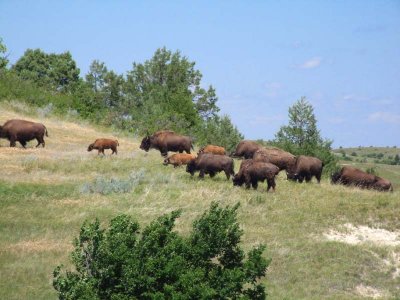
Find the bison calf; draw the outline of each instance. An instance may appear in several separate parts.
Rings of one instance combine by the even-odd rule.
[[[211,178],[214,177],[218,171],[219,172],[224,171],[228,180],[229,180],[231,175],[234,176],[234,163],[233,159],[227,156],[218,155],[210,154],[201,154],[195,159],[188,163],[186,170],[189,173],[193,176],[195,172],[199,171],[199,177],[203,179],[205,174],[209,174]]]
[[[87,150],[88,151],[90,152],[91,151],[94,149],[98,150],[98,155],[101,153],[105,154],[104,151],[106,149],[110,149],[112,150],[112,154],[118,154],[117,147],[119,144],[117,140],[107,139],[102,138],[100,139],[96,139],[94,143],[90,144]]]
[[[260,182],[267,181],[267,192],[272,188],[274,192],[276,186],[275,179],[276,176],[280,171],[278,167],[273,164],[259,161],[255,161],[251,159],[243,161],[241,165],[238,173],[234,176],[233,181],[233,186],[242,186],[245,182],[246,188],[250,188],[250,184],[254,189],[257,189],[259,180]]]
[[[224,147],[212,145],[208,145],[204,147],[203,147],[199,150],[198,154],[209,153],[217,155],[226,155],[226,152]]]
[[[197,157],[193,154],[181,153],[176,153],[178,154],[174,154],[165,159],[163,164],[165,165],[172,164],[174,167],[175,168],[182,165],[186,165],[191,161],[195,159]]]

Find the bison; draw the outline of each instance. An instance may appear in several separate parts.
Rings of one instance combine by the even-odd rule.
[[[193,154],[181,153],[178,153],[174,154],[165,159],[163,164],[166,166],[171,163],[174,167],[175,168],[182,165],[186,165],[191,161],[197,157]]]
[[[246,188],[250,188],[250,183],[254,189],[257,189],[259,180],[260,182],[267,181],[267,192],[272,188],[274,192],[276,185],[275,181],[275,177],[280,171],[278,167],[273,164],[265,162],[257,161],[252,159],[247,159],[242,162],[239,172],[234,176],[233,181],[233,186],[242,186],[245,182]]]
[[[179,135],[172,131],[158,131],[151,136],[147,135],[147,136],[143,138],[139,149],[145,150],[147,153],[151,149],[155,149],[159,150],[162,156],[166,157],[169,151],[179,152],[181,153],[184,151],[190,155],[190,149],[193,149],[192,141],[191,137]]]
[[[90,144],[87,150],[88,151],[90,152],[91,151],[94,149],[98,150],[98,155],[101,153],[105,154],[104,151],[106,149],[111,149],[112,151],[111,155],[115,153],[116,154],[118,153],[117,148],[118,145],[119,147],[119,144],[117,140],[101,138],[100,139],[96,139],[94,143]]]
[[[307,156],[301,155],[296,158],[295,163],[286,170],[287,174],[287,178],[290,180],[298,181],[302,183],[304,179],[309,183],[314,175],[317,180],[319,184],[320,183],[323,166],[323,162],[318,158]]]
[[[38,141],[37,147],[41,145],[45,147],[44,135],[48,136],[48,132],[46,128],[43,124],[29,121],[16,119],[12,119],[7,121],[3,126],[0,126],[0,138],[4,138],[10,140],[10,147],[15,147],[17,141],[25,148],[28,141],[35,139]]]
[[[208,145],[206,146],[201,148],[198,152],[198,154],[207,153],[209,153],[217,155],[226,155],[226,152],[224,147],[212,145]]]
[[[295,164],[296,158],[294,155],[281,149],[277,148],[261,148],[255,152],[253,158],[255,161],[259,161],[271,163],[275,165],[281,170],[286,170]]]
[[[331,180],[333,184],[341,184],[349,186],[352,185],[368,189],[374,189],[380,191],[393,191],[393,187],[390,181],[386,179],[365,172],[356,168],[348,166],[344,166],[340,171],[333,174]]]
[[[191,161],[187,164],[186,172],[190,173],[193,176],[196,171],[199,171],[199,177],[203,179],[205,174],[209,174],[210,177],[214,177],[218,171],[219,172],[224,171],[228,180],[229,180],[231,175],[233,176],[235,175],[234,170],[234,163],[233,159],[227,156],[218,155],[208,154],[201,154],[195,159]]]
[[[246,159],[254,158],[253,157],[254,153],[259,149],[262,147],[254,141],[247,140],[243,140],[238,144],[235,151],[231,153],[230,157],[235,157],[239,158],[243,157]]]

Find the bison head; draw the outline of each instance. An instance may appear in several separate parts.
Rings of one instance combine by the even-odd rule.
[[[286,172],[287,176],[287,179],[290,180],[296,181],[298,178],[298,174],[294,173],[289,171],[290,172]]]
[[[331,177],[331,183],[334,184],[340,183],[339,182],[341,177],[341,173],[340,172],[336,172],[332,174]]]
[[[378,177],[376,177],[377,179],[375,183],[374,182],[374,187],[376,190],[383,191],[393,191],[393,187],[390,181],[386,179]]]
[[[92,145],[91,143],[88,147],[87,151],[89,152],[93,150],[94,148],[94,142]]]
[[[150,136],[147,136],[143,138],[141,143],[140,148],[141,149],[147,152],[149,151],[151,145]]]
[[[170,159],[168,158],[166,158],[163,163],[164,166],[166,166],[170,163]]]
[[[241,175],[237,174],[233,177],[233,185],[236,186],[242,186],[244,183],[244,176],[239,176]]]
[[[196,160],[194,159],[192,160],[187,164],[186,171],[187,172],[191,174],[193,176],[196,170]]]

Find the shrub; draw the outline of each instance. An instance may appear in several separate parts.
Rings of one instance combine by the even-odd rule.
[[[366,172],[373,175],[378,176],[378,173],[375,167],[370,167],[366,169]]]
[[[98,177],[91,183],[86,183],[81,187],[80,192],[84,194],[91,193],[97,193],[105,195],[113,193],[127,193],[131,192],[133,188],[139,185],[143,179],[144,175],[144,171],[145,170],[141,169],[136,172],[132,172],[127,179],[112,178],[108,179],[104,177]]]
[[[111,220],[108,228],[101,229],[99,219],[91,223],[86,221],[81,228],[79,237],[75,239],[75,248],[72,253],[72,262],[75,267],[74,271],[62,272],[62,266],[58,266],[54,271],[53,287],[57,290],[60,299],[262,299],[266,299],[265,287],[257,281],[265,275],[269,261],[262,257],[265,246],[254,247],[246,256],[239,244],[242,232],[237,221],[237,206],[221,208],[214,202],[209,210],[193,223],[192,231],[188,237],[183,237],[173,231],[175,220],[181,215],[179,210],[158,218],[140,232],[139,224],[126,215],[120,215]]]

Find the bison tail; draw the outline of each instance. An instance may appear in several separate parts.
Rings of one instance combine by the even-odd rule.
[[[44,126],[46,136],[48,137],[48,132],[46,127]]]
[[[119,145],[119,144],[118,140],[115,140],[117,145],[118,147]]]

